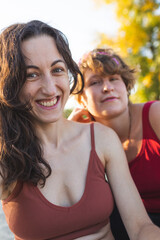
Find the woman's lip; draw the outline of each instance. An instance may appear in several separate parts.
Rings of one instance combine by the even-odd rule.
[[[53,101],[59,97],[58,95],[51,98],[48,98],[44,99],[46,98],[40,99],[38,99],[37,102],[48,102]]]
[[[111,101],[119,99],[116,97],[108,97],[104,99],[100,102],[102,102]]]

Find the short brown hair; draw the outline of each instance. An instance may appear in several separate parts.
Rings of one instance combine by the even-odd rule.
[[[83,55],[79,62],[79,68],[84,77],[84,75],[87,69],[89,69],[94,72],[97,72],[103,75],[108,75],[119,74],[124,82],[129,95],[131,90],[134,86],[135,82],[135,78],[134,73],[136,72],[135,69],[131,68],[125,63],[123,59],[110,48],[97,48]],[[80,103],[81,96],[83,93],[82,91],[81,93],[75,96],[78,102]]]

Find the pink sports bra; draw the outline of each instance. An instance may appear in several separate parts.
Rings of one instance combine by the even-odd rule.
[[[87,235],[95,233],[108,223],[113,207],[113,197],[109,185],[105,179],[105,169],[95,151],[94,134],[94,124],[91,122],[91,143],[92,147],[91,149],[85,188],[83,195],[78,202],[70,207],[63,207],[52,204],[44,197],[37,187],[30,183],[26,183],[18,182],[14,190],[7,200],[2,201],[3,208],[9,227],[14,234],[16,240],[66,240],[70,240]]]

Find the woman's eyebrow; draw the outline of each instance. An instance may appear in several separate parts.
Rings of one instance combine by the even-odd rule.
[[[32,68],[36,69],[39,69],[37,66],[33,65],[29,65],[25,67],[28,69]]]
[[[66,63],[62,60],[60,59],[55,61],[50,65],[53,66],[58,63],[61,62],[65,64]]]
[[[87,79],[88,81],[96,79],[101,76],[98,75],[94,75],[92,76]]]
[[[25,67],[28,69],[33,68],[38,70],[40,68],[34,65],[29,65]],[[61,62],[65,64],[65,62],[64,61],[59,59],[59,60],[54,61],[51,65],[52,66],[56,65],[57,63]]]

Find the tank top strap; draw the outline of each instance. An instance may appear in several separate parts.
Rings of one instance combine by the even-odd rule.
[[[149,115],[149,109],[152,103],[156,102],[154,101],[150,101],[146,103],[145,102],[143,109],[143,116]]]
[[[95,145],[94,132],[94,124],[93,121],[90,125],[91,139],[91,150],[94,150],[95,152]]]
[[[149,120],[149,111],[151,104],[155,102],[156,101],[150,101],[146,103],[145,103],[143,107],[142,116],[143,130],[143,136],[144,138],[146,134],[148,135],[149,130],[150,132],[151,126]]]

